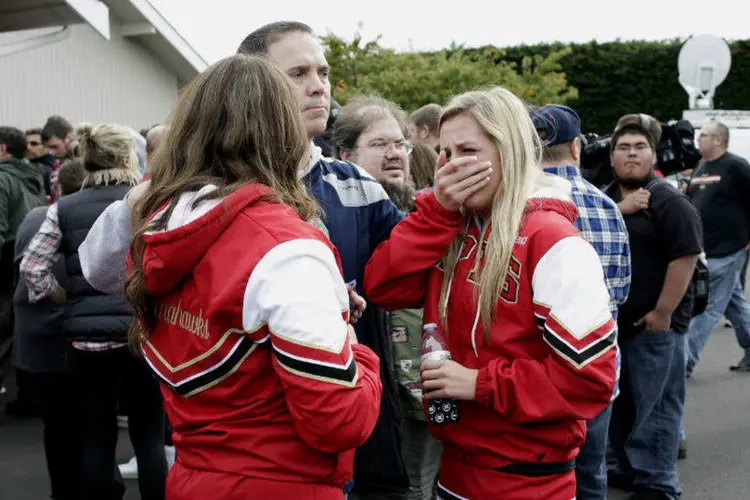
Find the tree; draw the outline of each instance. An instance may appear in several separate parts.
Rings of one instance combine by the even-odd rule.
[[[412,110],[429,103],[446,104],[451,96],[484,86],[502,85],[525,101],[533,104],[562,103],[577,97],[577,90],[568,84],[565,76],[560,70],[560,61],[569,51],[565,49],[551,52],[544,56],[539,55],[525,57],[519,62],[503,61],[504,51],[493,47],[489,47],[470,53],[454,45],[445,50],[429,53],[414,52],[400,53],[382,47],[379,43],[380,37],[364,43],[358,29],[351,44],[331,34],[325,36],[322,41],[327,50],[327,57],[332,69],[333,94],[338,102],[344,105],[350,96],[366,94],[379,94],[397,103],[406,110]]]
[[[677,58],[684,40],[668,40],[651,42],[641,41],[590,42],[581,44],[562,45],[558,43],[508,48],[500,61],[519,63],[528,57],[539,55],[547,56],[564,49],[568,52],[559,61],[568,82],[577,88],[580,95],[566,103],[577,111],[581,117],[584,132],[610,133],[619,117],[628,113],[642,112],[654,116],[664,122],[674,119],[680,119],[688,104],[687,95],[678,82]],[[716,92],[715,109],[747,109],[750,96],[750,41],[731,41],[732,66],[728,78]],[[471,57],[476,57],[485,48],[467,49]]]

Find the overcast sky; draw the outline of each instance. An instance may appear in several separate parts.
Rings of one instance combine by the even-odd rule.
[[[655,40],[709,33],[729,39],[750,38],[750,23],[746,15],[738,15],[738,6],[748,0],[629,0],[625,2],[607,2],[603,0],[572,0],[565,2],[558,0],[448,0],[428,1],[406,0],[304,0],[149,0],[181,33],[186,40],[210,63],[233,53],[246,34],[267,23],[279,20],[296,20],[305,22],[321,35],[330,32],[350,40],[360,22],[364,23],[363,36],[369,40],[381,33],[383,45],[399,50],[429,50],[447,47],[453,41],[471,46],[490,44],[502,47],[550,41],[577,42],[593,40],[636,39]]]

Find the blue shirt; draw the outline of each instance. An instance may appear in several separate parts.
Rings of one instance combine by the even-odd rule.
[[[578,168],[569,165],[544,168],[544,172],[562,177],[571,183],[571,197],[578,211],[578,216],[575,225],[585,239],[593,246],[601,261],[606,283],[610,296],[610,309],[615,319],[617,319],[618,306],[624,304],[628,297],[631,279],[630,249],[627,228],[620,212],[615,203],[601,191],[582,177]]]
[[[374,250],[380,243],[389,238],[391,229],[405,217],[392,202],[380,184],[364,170],[350,162],[322,157],[319,148],[314,147],[308,166],[300,173],[303,182],[310,190],[312,195],[319,203],[323,211],[322,220],[329,238],[338,251],[346,282],[356,279],[361,294],[365,267]]]

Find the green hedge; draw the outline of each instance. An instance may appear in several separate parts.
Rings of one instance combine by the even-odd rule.
[[[677,59],[683,42],[679,40],[662,42],[621,42],[574,44],[546,44],[506,48],[502,60],[519,63],[525,57],[537,54],[546,55],[551,51],[569,47],[573,50],[559,62],[569,84],[578,89],[579,97],[567,103],[580,114],[585,132],[609,133],[619,117],[626,113],[643,112],[654,116],[663,121],[682,118],[682,112],[688,106],[688,97],[678,82]],[[715,109],[750,109],[750,40],[731,42],[732,66],[728,78],[716,92]],[[483,48],[465,50],[470,54],[478,54]]]

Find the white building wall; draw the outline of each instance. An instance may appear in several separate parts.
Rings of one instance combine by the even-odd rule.
[[[138,129],[165,121],[177,98],[178,90],[177,78],[168,70],[160,65],[143,47],[119,35],[113,22],[112,40],[106,41],[87,24],[70,26],[71,33],[68,38],[57,43],[15,53],[0,57],[0,125],[9,125],[24,129],[43,126],[48,116],[55,114],[63,116],[74,124],[86,121],[95,123],[108,122],[123,124]],[[0,34],[0,45],[29,36],[33,32]],[[55,29],[35,30],[34,35],[51,32]]]

